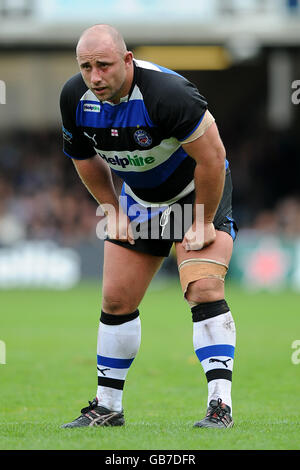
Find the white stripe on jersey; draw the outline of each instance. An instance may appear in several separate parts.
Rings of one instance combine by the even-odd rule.
[[[129,101],[134,100],[142,100],[143,102],[143,97],[141,92],[138,86],[136,85],[135,85],[132,92],[130,97],[129,100]]]
[[[83,94],[83,95],[80,100],[81,101],[87,101],[85,100],[99,102],[99,104],[101,103],[94,93],[89,89]]]
[[[146,69],[155,70],[161,72],[162,72],[160,68],[152,63],[147,61],[134,59],[135,64],[139,67],[142,68]]]
[[[161,207],[172,204],[181,199],[189,194],[195,189],[194,180],[192,180],[182,191],[171,199],[167,201],[164,201],[159,203],[155,203],[143,200],[136,196],[135,194],[130,187],[125,183],[124,182],[124,187],[125,193],[133,198],[136,202],[145,207]]]
[[[171,138],[163,140],[159,145],[150,149],[141,150],[137,149],[130,151],[102,150],[95,147],[94,148],[98,155],[104,159],[112,169],[123,172],[144,172],[154,168],[160,165],[169,159],[181,146],[180,142],[176,138],[172,137]],[[149,162],[150,158],[152,162]]]
[[[114,104],[108,101],[101,102],[94,94],[91,90],[88,89],[83,95],[80,99],[80,101],[92,101],[99,102],[99,104],[106,103],[110,104],[110,105],[114,106]],[[133,90],[129,99],[129,101],[132,100],[139,100],[143,101],[143,97],[141,92],[138,86],[135,83]],[[125,97],[121,98],[120,102],[128,100],[128,95]]]
[[[81,96],[80,101],[93,101],[99,103],[99,105],[102,104],[106,103],[112,106],[116,106],[122,102],[124,102],[128,101],[128,95],[125,96],[120,98],[120,103],[117,103],[115,104],[109,101],[100,101],[96,95],[89,89]],[[142,96],[141,94],[141,98],[142,100]]]

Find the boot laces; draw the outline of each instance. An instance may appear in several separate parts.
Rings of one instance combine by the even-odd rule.
[[[86,407],[81,409],[81,413],[83,414],[87,413],[87,412],[92,410],[97,407],[98,403],[97,397],[96,399],[95,397],[92,401],[88,401],[89,405],[89,406]]]
[[[223,406],[222,408],[222,402],[221,398],[218,398],[217,404],[214,406],[210,406],[210,408],[208,410],[207,417],[212,418],[216,420],[221,419],[225,416],[226,412],[226,410]]]

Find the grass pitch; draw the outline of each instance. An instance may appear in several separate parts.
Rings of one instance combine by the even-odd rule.
[[[226,430],[193,429],[193,423],[204,416],[206,410],[207,388],[203,370],[193,351],[191,312],[182,298],[179,282],[162,283],[155,281],[141,304],[142,340],[140,351],[128,374],[124,392],[124,404],[126,423],[125,428],[96,428],[69,430],[60,429],[60,425],[78,416],[81,408],[96,394],[96,342],[100,309],[100,287],[96,285],[81,285],[69,291],[1,291],[0,339],[6,343],[6,365],[0,365],[0,449],[102,449],[106,450],[125,449],[193,450],[198,449],[300,449],[300,414],[298,400],[300,393],[300,364],[292,364],[292,342],[300,337],[299,294],[291,292],[271,293],[247,293],[228,283],[226,298],[231,308],[237,326],[237,343],[233,377],[233,406],[234,428]]]

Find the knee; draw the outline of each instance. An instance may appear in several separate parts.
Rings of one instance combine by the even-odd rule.
[[[208,279],[202,279],[189,283],[185,296],[188,302],[197,303],[213,302],[224,298],[224,282],[218,279],[212,279],[206,278]]]
[[[103,291],[102,302],[102,310],[107,313],[117,315],[127,314],[135,311],[138,307],[135,302],[134,299],[130,299],[129,292],[123,293],[114,289],[107,289]]]

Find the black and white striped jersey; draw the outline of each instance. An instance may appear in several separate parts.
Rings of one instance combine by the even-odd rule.
[[[193,189],[193,179],[195,162],[183,149],[181,145],[198,127],[207,108],[207,103],[194,84],[173,71],[146,61],[134,60],[134,77],[130,93],[117,104],[106,101],[102,102],[87,88],[79,72],[64,85],[60,98],[60,102],[63,125],[64,153],[71,158],[82,159],[93,157],[96,152],[125,183],[125,193],[140,201],[161,202],[175,200]]]

